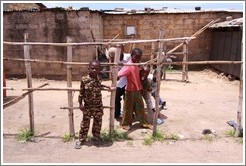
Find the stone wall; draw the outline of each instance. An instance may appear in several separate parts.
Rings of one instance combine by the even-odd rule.
[[[63,43],[67,42],[67,37],[71,38],[73,43],[88,42],[94,41],[92,39],[91,30],[95,38],[103,38],[103,34],[102,19],[98,12],[84,11],[76,11],[54,10],[50,11],[34,12],[25,11],[19,12],[4,12],[3,31],[4,31],[3,36],[4,41],[20,42],[24,42],[24,34],[28,32],[28,41],[31,42],[56,43]],[[30,55],[32,59],[37,59],[55,61],[67,61],[67,48],[60,46],[36,46],[32,45],[30,48]],[[32,71],[34,78],[35,76],[58,79],[66,79],[66,66],[59,64],[37,63],[32,63]],[[96,55],[96,50],[95,46],[72,46],[73,54],[73,62],[90,62]],[[4,66],[6,70],[6,75],[11,76],[16,76],[25,75],[25,67],[23,62],[5,61]],[[4,45],[4,57],[13,58],[24,58],[23,46],[16,46]],[[73,75],[76,79],[87,72],[87,66],[74,66],[72,71]]]

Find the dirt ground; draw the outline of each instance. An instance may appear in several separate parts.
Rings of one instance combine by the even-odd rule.
[[[165,123],[157,126],[157,129],[162,131],[167,134],[171,134],[179,136],[180,140],[166,140],[162,142],[155,142],[151,145],[144,145],[144,139],[152,135],[152,130],[146,129],[142,129],[137,127],[127,132],[129,137],[133,138],[133,140],[127,140],[110,144],[101,144],[99,145],[89,142],[78,150],[74,149],[74,141],[66,143],[62,141],[62,137],[69,132],[68,111],[59,107],[67,107],[67,91],[34,91],[34,113],[35,129],[37,136],[33,142],[18,142],[16,136],[20,130],[29,128],[28,100],[27,96],[17,103],[2,110],[2,131],[3,135],[2,144],[2,163],[11,164],[22,163],[46,164],[50,163],[63,164],[119,164],[157,164],[161,165],[172,164],[186,164],[191,163],[204,164],[216,164],[229,163],[240,164],[245,163],[244,154],[244,144],[238,138],[228,137],[225,133],[234,129],[226,123],[230,120],[237,122],[237,112],[239,97],[239,80],[229,81],[228,78],[209,69],[201,71],[189,71],[189,83],[181,82],[182,76],[180,72],[168,72],[166,80],[161,82],[161,90],[160,94],[167,102],[167,109],[160,112],[166,116]],[[7,87],[12,87],[16,90],[8,90],[7,93],[8,98],[20,95],[25,92],[21,90],[27,87],[26,79],[7,79]],[[42,79],[33,79],[33,87],[37,87],[45,83],[49,83],[49,87],[67,87],[66,81],[58,81]],[[78,110],[74,110],[74,123],[76,135],[78,134],[81,117],[81,112]],[[109,127],[109,109],[104,109],[103,124],[102,130],[108,131]],[[105,106],[109,105],[110,97],[110,93],[103,90],[103,102]],[[210,140],[201,133],[205,129],[209,129],[216,134]],[[79,92],[75,92],[73,96],[74,106],[78,106],[77,97]],[[74,80],[73,87],[79,89],[79,82]],[[115,121],[115,129],[122,131],[119,127],[119,122]],[[112,81],[104,81],[103,84],[110,85]]]

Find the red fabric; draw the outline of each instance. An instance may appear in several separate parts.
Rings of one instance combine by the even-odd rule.
[[[137,91],[142,90],[142,85],[140,80],[139,71],[139,67],[137,66],[124,66],[118,73],[118,77],[126,76],[127,80],[127,84],[125,88],[125,90],[130,91]],[[131,59],[130,61],[126,63],[129,64],[133,63]]]

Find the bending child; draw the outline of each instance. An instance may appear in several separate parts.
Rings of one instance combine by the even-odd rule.
[[[141,127],[148,128],[152,129],[152,125],[148,124],[147,119],[147,114],[144,109],[144,105],[141,92],[142,88],[142,85],[140,79],[139,71],[139,67],[135,65],[131,65],[131,64],[140,62],[140,60],[142,56],[142,50],[138,48],[134,48],[131,53],[131,59],[125,64],[129,64],[125,66],[118,72],[118,78],[125,76],[127,79],[127,83],[125,89],[125,95],[123,111],[122,128],[126,130],[129,130],[132,125],[133,119],[133,113],[135,113],[136,117],[140,123]]]
[[[152,90],[151,83],[151,79],[148,79],[148,78],[150,71],[150,67],[148,66],[143,66],[140,71],[140,76],[143,87],[142,94],[144,99],[147,106],[147,109],[152,110],[154,113],[156,109],[154,105],[156,105],[152,103],[151,94]],[[164,121],[161,117],[162,114],[159,112],[157,122],[157,124],[161,124],[165,122]],[[160,100],[161,100],[160,96],[159,99]]]

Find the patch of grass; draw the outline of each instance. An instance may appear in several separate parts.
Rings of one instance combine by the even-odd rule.
[[[155,141],[162,141],[160,142],[164,141],[165,137],[164,133],[158,130],[157,131],[153,136],[152,134],[152,139]]]
[[[147,138],[144,138],[144,140],[143,144],[149,146],[150,146],[156,141],[151,137]]]
[[[132,138],[131,138],[126,134],[128,133],[122,132],[120,132],[116,130],[113,131],[111,135],[110,134],[110,133],[105,130],[102,132],[101,133],[101,140],[104,142],[108,142],[121,141],[128,140],[132,140]]]
[[[62,138],[63,142],[70,142],[74,140],[74,137],[69,134],[65,133]]]
[[[178,135],[174,134],[166,134],[159,130],[157,130],[157,132],[155,134],[148,138],[145,138],[143,144],[145,145],[149,145],[149,146],[153,144],[154,142],[158,141],[163,142],[165,140],[173,140],[177,141],[179,139]]]
[[[215,137],[213,135],[207,134],[208,135],[204,135],[203,139],[209,142],[210,142],[214,141]]]
[[[20,130],[17,136],[17,140],[19,141],[23,141],[26,142],[31,141],[29,140],[35,136],[35,133],[30,131],[29,129],[23,129],[21,130]]]
[[[234,129],[229,129],[231,130],[227,130],[225,133],[226,136],[230,137],[234,137],[236,132]]]
[[[176,134],[168,134],[166,135],[165,135],[164,139],[167,140],[173,140],[177,141],[179,138],[180,137]]]

